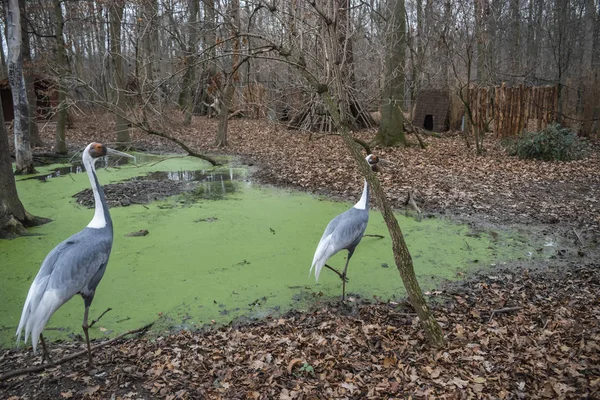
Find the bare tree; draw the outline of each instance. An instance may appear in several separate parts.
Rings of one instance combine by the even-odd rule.
[[[30,143],[31,147],[40,147],[45,145],[40,136],[39,129],[36,120],[36,106],[37,98],[35,88],[35,83],[36,77],[34,72],[34,68],[31,53],[30,35],[27,28],[27,21],[26,19],[22,26],[22,32],[23,50],[22,48],[24,71],[24,76],[29,107],[29,127]],[[20,11],[22,15],[27,15],[26,3],[25,0],[19,0]]]
[[[63,34],[64,22],[62,7],[62,0],[54,0],[54,6],[56,21],[56,41],[58,69],[58,117],[56,127],[56,142],[55,151],[59,154],[67,154],[66,135],[67,109],[66,103],[67,97],[67,89],[65,85],[65,81],[68,70],[68,63],[66,55],[64,38]]]
[[[229,113],[233,103],[234,95],[237,83],[239,81],[240,55],[240,40],[239,36],[241,27],[239,0],[232,0],[229,6],[229,13],[228,23],[231,40],[228,40],[226,46],[232,47],[230,55],[225,62],[229,64],[229,68],[223,70],[224,80],[224,86],[221,98],[221,109],[219,117],[219,122],[216,141],[216,145],[219,147],[227,146],[228,142],[227,138]]]
[[[404,120],[402,110],[404,98],[404,88],[405,76],[404,71],[405,63],[406,41],[406,21],[404,0],[395,0],[390,3],[390,14],[388,18],[388,34],[385,86],[385,92],[381,109],[381,123],[376,138],[377,142],[385,146],[390,146],[399,144],[404,145],[405,143],[404,126],[403,128]]]
[[[25,227],[34,226],[49,222],[50,220],[33,216],[26,211],[18,196],[15,180],[12,170],[8,136],[4,120],[4,118],[1,101],[0,104],[0,189],[0,224],[0,239],[5,238],[9,238],[25,234],[26,232]]]
[[[8,70],[9,80],[11,88],[14,111],[14,131],[16,163],[16,168],[15,173],[19,174],[24,173],[32,173],[36,172],[33,164],[32,152],[30,147],[29,130],[29,107],[22,67],[22,36],[19,5],[17,0],[9,0],[7,3],[7,30],[9,57]]]
[[[123,56],[121,50],[121,30],[125,6],[125,0],[112,0],[109,6],[110,32],[110,49],[113,66],[113,80],[114,84],[113,95],[113,100],[117,109],[122,111],[115,114],[115,127],[117,139],[117,148],[122,149],[127,148],[131,145],[131,141],[127,119],[123,115],[127,106],[127,101],[125,91],[125,75],[123,61]]]
[[[188,7],[189,11],[189,20],[187,25],[188,35],[186,48],[184,54],[185,71],[182,84],[182,88],[179,99],[179,103],[184,112],[184,123],[190,125],[194,106],[194,90],[196,77],[197,59],[197,47],[199,39],[198,18],[200,0],[189,0]]]

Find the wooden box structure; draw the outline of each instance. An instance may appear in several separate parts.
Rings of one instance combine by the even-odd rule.
[[[421,90],[417,95],[413,121],[414,126],[431,131],[440,132],[448,131],[449,125],[450,97],[448,90],[436,89]]]

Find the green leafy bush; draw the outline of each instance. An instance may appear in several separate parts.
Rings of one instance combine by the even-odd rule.
[[[547,161],[554,160],[563,161],[567,161],[579,159],[585,156],[589,148],[588,144],[585,140],[580,138],[573,132],[566,128],[561,127],[559,124],[553,124],[540,131],[536,132],[525,132],[520,136],[506,143],[510,155],[515,155],[522,159],[535,159]]]

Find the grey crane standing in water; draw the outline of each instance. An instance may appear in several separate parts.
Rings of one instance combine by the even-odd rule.
[[[52,363],[41,332],[53,313],[76,294],[80,294],[84,301],[85,309],[82,327],[85,335],[90,367],[93,365],[88,330],[88,318],[89,308],[94,297],[96,289],[106,269],[113,242],[113,226],[104,193],[98,181],[94,164],[98,158],[111,154],[133,158],[133,156],[111,149],[99,143],[91,143],[84,150],[82,160],[90,181],[95,201],[95,215],[86,228],[57,245],[45,258],[38,273],[33,282],[26,298],[20,322],[16,333],[18,342],[25,327],[25,343],[30,335],[34,352],[40,339],[43,349],[43,358]]]
[[[368,223],[369,203],[369,185],[365,178],[363,193],[359,201],[349,210],[335,217],[327,226],[323,234],[315,252],[310,272],[315,271],[315,277],[317,282],[321,271],[324,266],[332,270],[341,278],[343,285],[342,302],[345,298],[346,274],[349,262],[356,248],[360,242],[365,232]],[[339,251],[344,249],[348,251],[345,267],[342,273],[338,271],[326,264],[327,260]],[[365,158],[375,172],[380,159],[377,156],[370,154]]]

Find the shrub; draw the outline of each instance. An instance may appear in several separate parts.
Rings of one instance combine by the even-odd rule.
[[[506,144],[510,155],[515,155],[522,159],[535,159],[547,161],[554,160],[563,161],[567,161],[579,159],[585,156],[589,148],[588,144],[585,140],[580,138],[573,132],[566,128],[561,127],[559,124],[553,124],[540,131],[536,132],[526,132]]]

